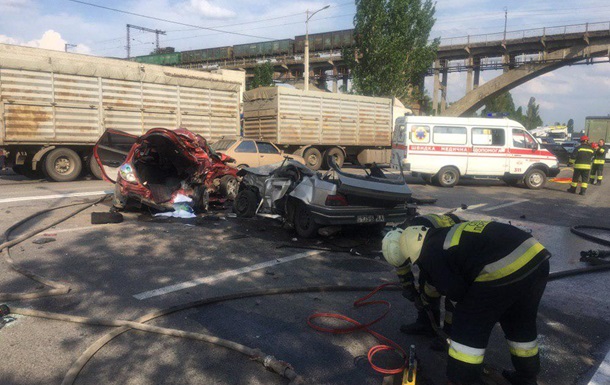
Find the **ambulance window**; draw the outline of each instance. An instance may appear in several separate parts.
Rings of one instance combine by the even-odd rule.
[[[513,147],[518,148],[528,148],[532,149],[537,148],[534,139],[527,133],[523,130],[519,129],[513,129],[512,132],[513,143]]]
[[[428,126],[416,125],[412,125],[410,131],[410,139],[412,143],[430,143],[430,127]]]
[[[467,131],[466,127],[437,126],[433,127],[433,142],[436,144],[463,145],[467,144]]]
[[[472,144],[479,146],[501,146],[505,145],[505,130],[502,128],[472,128]]]

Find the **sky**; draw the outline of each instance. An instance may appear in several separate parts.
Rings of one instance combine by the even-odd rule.
[[[355,9],[354,1],[336,0],[296,0],[281,2],[269,0],[0,0],[0,43],[16,44],[64,51],[65,44],[70,44],[70,51],[92,55],[125,58],[126,54],[126,24],[167,31],[160,38],[161,46],[173,46],[178,51],[231,45],[294,37],[305,33],[305,10],[317,10],[327,5],[331,6],[317,14],[309,21],[309,33],[314,33],[353,28]],[[506,30],[511,31],[591,23],[605,23],[606,29],[610,29],[610,3],[604,0],[505,1],[479,0],[436,0],[436,22],[430,37],[444,40],[469,35],[490,34],[503,32],[506,12]],[[585,116],[610,114],[610,62],[607,58],[598,64],[565,67],[534,79],[510,91],[516,104],[525,108],[531,96],[536,98],[544,124],[564,123],[573,118],[576,130],[583,128]],[[154,48],[155,33],[131,30],[132,55],[146,55]],[[464,95],[466,87],[465,73],[455,73],[449,75],[448,102],[456,101]],[[481,84],[499,75],[498,71],[482,71]],[[432,81],[428,77],[426,87],[431,93]],[[115,9],[111,10],[84,4],[88,3]]]

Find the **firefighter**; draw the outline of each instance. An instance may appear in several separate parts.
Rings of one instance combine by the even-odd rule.
[[[583,135],[580,139],[581,144],[572,152],[570,163],[574,163],[574,169],[573,176],[570,188],[567,191],[575,194],[579,180],[581,183],[580,195],[585,195],[588,185],[589,177],[595,152],[589,143],[588,144],[589,139],[587,136]]]
[[[422,275],[419,276],[419,292],[415,286],[415,279],[411,268],[411,264],[407,263],[397,268],[397,274],[403,287],[403,296],[411,302],[415,302],[418,295],[422,301],[431,311],[434,316],[436,325],[440,327],[440,310],[441,296],[435,288],[423,279]],[[414,218],[409,224],[409,226],[414,226],[418,225],[433,228],[439,228],[450,227],[458,223],[464,222],[460,218],[453,214],[429,214]],[[434,331],[425,309],[418,309],[418,315],[416,321],[410,324],[402,325],[400,329],[403,333],[415,335],[434,335]],[[445,313],[443,325],[443,329],[448,335],[450,333],[452,318],[453,303],[447,298],[445,298]]]
[[[512,361],[515,371],[504,371],[503,375],[512,385],[537,385],[537,377],[540,367],[537,339],[536,321],[539,303],[545,289],[549,271],[549,253],[539,242],[526,232],[510,225],[491,221],[462,222],[448,228],[434,228],[423,226],[411,226],[403,230],[392,230],[383,239],[383,256],[392,266],[399,267],[407,263],[417,264],[424,279],[435,287],[439,293],[456,302],[453,317],[447,369],[447,375],[450,385],[468,385],[480,383],[485,349],[492,329],[496,323],[500,322],[508,343]]]
[[[604,140],[600,139],[598,143],[593,143],[592,146],[595,151],[593,163],[590,176],[590,183],[594,185],[596,184],[601,185],[603,178],[603,170],[605,162],[606,150],[604,146],[605,144]]]

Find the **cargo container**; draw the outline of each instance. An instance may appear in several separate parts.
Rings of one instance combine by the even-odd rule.
[[[310,52],[321,51],[339,50],[343,48],[350,47],[354,44],[353,29],[336,31],[314,34],[309,34],[309,46]],[[295,36],[295,53],[303,53],[304,49],[305,35]]]
[[[158,53],[160,54],[155,54],[143,56],[138,56],[133,58],[134,61],[141,63],[160,65],[170,66],[180,64],[181,61],[181,57],[180,53]]]
[[[181,54],[181,61],[183,64],[200,63],[212,61],[216,61],[227,60],[232,59],[233,46],[228,46],[226,47],[222,47],[202,49],[197,50],[183,51]]]
[[[410,109],[406,108],[396,99],[368,97],[344,94],[336,94],[317,91],[304,91],[282,87],[261,87],[244,93],[244,137],[260,138],[274,142],[283,147],[287,151],[304,157],[309,167],[316,170],[324,166],[324,160],[330,155],[335,157],[336,162],[340,165],[347,159],[353,162],[369,163],[372,156],[376,157],[375,161],[389,164],[393,123],[397,117],[412,113]]]
[[[0,44],[0,146],[10,152],[9,161],[19,173],[34,176],[42,170],[48,178],[57,181],[69,181],[78,177],[84,165],[90,163],[92,148],[105,129],[112,127],[138,136],[155,127],[176,128],[182,126],[211,140],[230,135],[239,135],[240,117],[240,99],[246,75],[242,72],[222,70],[216,73],[211,73],[168,67],[18,46]]]
[[[288,55],[293,53],[294,47],[294,39],[286,39],[282,40],[237,45],[233,46],[233,54],[235,59],[253,57],[267,56]]]
[[[607,147],[610,140],[610,115],[606,116],[590,116],[585,118],[585,131],[591,142],[597,142],[602,138],[605,142]],[[610,160],[610,151],[606,151],[606,160]]]

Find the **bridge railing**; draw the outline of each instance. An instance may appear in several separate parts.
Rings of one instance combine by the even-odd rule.
[[[470,35],[448,38],[440,38],[440,48],[448,48],[456,46],[466,46],[475,44],[480,45],[497,45],[506,42],[523,40],[543,37],[550,40],[555,37],[561,37],[572,34],[585,34],[589,32],[604,31],[610,32],[610,22],[600,22],[596,23],[589,23],[528,29],[487,34]]]

